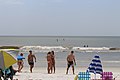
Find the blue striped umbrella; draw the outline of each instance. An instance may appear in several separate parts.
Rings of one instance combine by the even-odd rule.
[[[100,57],[97,55],[95,55],[93,59],[92,60],[92,61],[89,66],[87,71],[90,72],[94,73],[95,74],[95,78],[96,78],[96,74],[101,74],[103,72],[102,67],[101,60],[100,62]]]

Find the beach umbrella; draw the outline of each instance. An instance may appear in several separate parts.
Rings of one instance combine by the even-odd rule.
[[[17,62],[15,58],[8,53],[4,51],[0,51],[0,67],[2,70],[6,70],[4,69],[8,68]]]
[[[89,66],[87,70],[87,71],[95,74],[95,80],[96,78],[96,74],[101,74],[103,72],[102,67],[102,66],[99,55],[95,55],[93,59],[92,60],[92,61]]]

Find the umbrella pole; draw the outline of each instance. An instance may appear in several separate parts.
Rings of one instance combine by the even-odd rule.
[[[96,80],[96,72],[95,74],[95,80]]]

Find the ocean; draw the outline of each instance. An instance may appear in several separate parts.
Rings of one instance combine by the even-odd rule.
[[[74,56],[75,54],[77,64],[75,67],[81,68],[79,67],[85,67],[87,68],[91,62],[91,61],[96,53],[97,54],[101,57],[100,58],[103,67],[120,67],[120,50],[108,50],[111,48],[120,48],[120,37],[118,36],[1,36],[0,39],[0,45],[3,46],[21,46],[20,50],[19,48],[19,53],[24,53],[24,57],[26,58],[24,61],[24,66],[29,66],[27,62],[28,51],[31,50],[32,50],[35,55],[37,59],[37,61],[35,64],[36,67],[46,67],[47,69],[47,63],[46,56],[48,51],[50,51],[54,50],[55,52],[56,67],[62,67],[66,68],[67,67],[67,63],[66,58],[69,53],[71,50],[75,51]],[[18,54],[14,53],[9,53],[12,54],[15,58]]]

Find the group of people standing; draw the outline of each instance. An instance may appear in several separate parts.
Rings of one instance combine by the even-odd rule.
[[[34,60],[36,63],[36,57],[33,53],[32,55],[32,51],[30,49],[29,53],[27,61],[28,59],[28,63],[30,67],[30,71],[32,74],[32,70],[34,66]],[[22,54],[21,52],[20,57],[17,58],[18,62],[17,61],[18,67],[18,72],[22,72],[21,71],[23,67],[23,63],[24,65],[23,59],[25,59],[23,56],[23,52]]]
[[[48,52],[47,55],[47,61],[48,65],[47,70],[48,70],[48,74],[52,73],[54,69],[54,74],[55,72],[55,58],[54,51],[50,51],[52,52]]]
[[[51,52],[48,52],[46,57],[47,59],[47,64],[48,64],[47,68],[48,74],[55,73],[55,58],[54,51],[49,51]],[[73,74],[75,74],[74,71],[74,65],[76,65],[75,56],[74,55],[74,51],[71,51],[69,55],[68,55],[66,59],[67,59],[67,67],[66,74],[68,74],[68,71],[71,66],[72,68]],[[32,55],[32,51],[30,49],[29,53],[27,61],[28,59],[28,63],[30,67],[30,71],[32,74],[32,70],[34,66],[34,62],[36,62],[36,57],[33,53]],[[22,59],[18,59],[18,70],[20,73],[23,67],[23,63],[24,65],[23,59],[26,59],[23,57],[20,58]],[[23,53],[21,53],[20,56],[23,56]]]
[[[54,51],[50,51],[52,52],[48,52],[47,55],[47,61],[48,65],[47,70],[48,70],[48,74],[51,74],[53,71],[54,68],[54,74],[55,72],[55,58]],[[67,69],[66,74],[68,74],[68,71],[71,66],[72,66],[73,75],[74,73],[75,75],[74,70],[74,65],[76,65],[76,59],[75,61],[74,51],[71,51],[69,55],[67,57]]]
[[[18,68],[18,70],[16,70],[11,66],[7,69],[5,71],[6,74],[9,68],[11,72],[6,75],[5,78],[3,75],[5,74],[1,71],[3,70],[0,70],[0,80],[1,80],[1,76],[2,78],[3,76],[4,80],[8,80],[9,77],[11,80],[13,80],[13,74],[14,76],[16,72],[21,72],[21,71],[23,67],[23,63],[24,65],[23,59],[26,59],[23,57],[23,53],[20,53],[20,56],[19,54],[17,58],[18,62],[17,60]],[[48,74],[55,73],[55,58],[54,51],[50,51],[52,52],[48,52],[46,58],[47,58],[47,62],[48,66],[47,65]],[[67,67],[66,74],[68,74],[68,71],[71,66],[72,68],[73,74],[75,74],[74,71],[74,65],[76,65],[75,56],[74,55],[74,51],[71,51],[69,55],[68,55],[66,59],[67,59]],[[27,61],[28,59],[28,63],[30,67],[30,71],[32,74],[32,70],[34,66],[34,62],[36,62],[36,57],[33,53],[32,55],[32,51],[30,49],[29,53]]]

